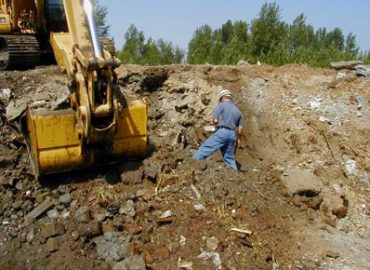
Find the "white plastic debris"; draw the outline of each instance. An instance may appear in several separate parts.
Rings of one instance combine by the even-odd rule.
[[[213,132],[217,129],[216,128],[215,126],[207,125],[205,126],[204,127],[204,131],[209,132]]]
[[[345,161],[345,167],[347,176],[354,176],[356,173],[356,161],[351,159]]]
[[[316,109],[320,108],[322,99],[320,98],[315,97],[311,100],[310,100],[308,104],[311,110],[318,110]]]
[[[7,88],[3,89],[0,89],[0,101],[6,106],[7,106],[13,94],[11,90]]]
[[[331,121],[327,118],[323,116],[320,116],[319,121],[325,123],[329,122]]]
[[[337,74],[336,78],[338,79],[342,79],[346,77],[347,76],[346,72],[341,71],[340,70]]]
[[[195,203],[194,208],[197,212],[204,212],[205,211],[205,207],[201,204],[196,204]]]
[[[172,211],[170,210],[166,210],[168,211],[163,212],[159,218],[162,219],[164,219],[172,216]]]
[[[222,268],[221,260],[220,257],[219,253],[215,252],[206,252],[204,251],[197,257],[206,260],[207,260],[211,259],[217,270],[221,270]]]
[[[181,235],[180,237],[179,244],[180,242],[180,246],[185,246],[187,238],[186,240],[185,236]]]
[[[193,269],[193,263],[191,262],[183,261],[180,257],[178,260],[178,265],[177,263],[178,269],[182,269],[191,270]]]
[[[192,183],[191,188],[193,191],[198,201],[199,200],[201,199],[201,194],[200,193],[194,185]]]

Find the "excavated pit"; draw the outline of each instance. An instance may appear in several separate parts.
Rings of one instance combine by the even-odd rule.
[[[146,99],[149,106],[149,125],[150,153],[145,160],[127,162],[85,171],[52,176],[42,182],[34,181],[22,137],[15,131],[12,120],[17,119],[27,106],[58,108],[68,95],[65,78],[54,66],[22,72],[1,72],[0,77],[1,93],[10,88],[13,97],[1,98],[0,191],[0,265],[6,269],[96,269],[124,269],[127,264],[141,269],[174,269],[213,269],[271,269],[278,264],[283,269],[368,269],[370,265],[369,173],[370,96],[370,80],[346,71],[346,77],[338,79],[336,71],[295,65],[279,67],[263,66],[173,66],[156,67],[122,66],[117,70],[121,93],[127,101],[138,98]],[[202,162],[193,161],[191,156],[201,142],[210,135],[204,128],[216,103],[216,94],[221,87],[233,90],[235,102],[243,112],[245,133],[236,155],[240,166],[240,173],[225,169],[219,153]]]

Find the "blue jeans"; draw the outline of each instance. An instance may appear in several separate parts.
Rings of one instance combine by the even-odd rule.
[[[224,128],[220,128],[206,140],[194,154],[192,159],[198,160],[202,160],[208,157],[220,148],[225,163],[227,167],[237,170],[236,162],[234,156],[234,149],[237,139],[235,130],[226,129]]]

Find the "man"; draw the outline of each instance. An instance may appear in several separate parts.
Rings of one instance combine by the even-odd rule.
[[[239,136],[242,134],[242,124],[241,126],[242,116],[240,111],[232,102],[232,93],[228,90],[224,89],[218,94],[219,102],[214,111],[210,123],[216,125],[217,131],[208,138],[193,155],[194,160],[202,160],[208,157],[220,148],[225,163],[227,167],[237,170],[237,165],[234,156],[234,149]]]

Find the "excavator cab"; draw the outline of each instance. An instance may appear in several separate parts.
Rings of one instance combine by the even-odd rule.
[[[68,30],[66,18],[63,4],[63,0],[45,0],[44,12],[47,30],[51,32],[67,32]]]

